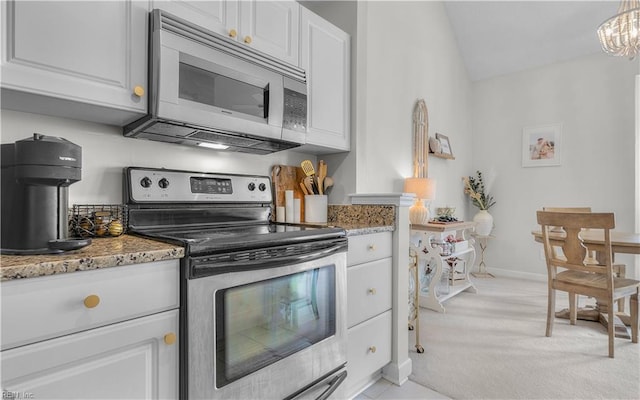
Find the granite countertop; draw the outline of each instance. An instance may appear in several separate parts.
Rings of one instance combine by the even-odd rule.
[[[164,260],[184,258],[184,248],[179,246],[126,234],[118,237],[93,239],[91,244],[81,249],[61,254],[49,255],[20,256],[0,255],[0,281],[34,277],[87,270],[91,270]]]
[[[395,229],[393,225],[386,225],[374,226],[366,224],[360,223],[342,223],[334,226],[345,229],[347,236],[354,236],[368,234],[393,231]]]
[[[27,278],[79,271],[90,270],[181,258],[185,256],[184,247],[126,234],[118,237],[93,239],[92,244],[82,249],[54,255],[18,256],[0,255],[0,281]],[[395,211],[393,207],[383,206],[329,206],[329,225],[345,229],[347,236],[352,236],[382,232],[394,231]]]

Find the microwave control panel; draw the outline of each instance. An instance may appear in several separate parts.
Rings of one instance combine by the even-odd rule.
[[[306,94],[294,91],[285,87],[284,90],[283,128],[296,131],[306,132],[307,122],[307,98]]]

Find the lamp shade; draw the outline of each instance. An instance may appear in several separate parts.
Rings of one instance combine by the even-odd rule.
[[[414,193],[418,199],[432,200],[435,198],[436,188],[436,182],[434,179],[413,177],[414,178],[406,178],[404,185],[404,191],[407,193]]]

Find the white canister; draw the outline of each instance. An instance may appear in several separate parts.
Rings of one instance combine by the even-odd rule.
[[[305,195],[305,222],[312,223],[325,224],[327,220],[328,199],[326,195]]]
[[[294,213],[293,218],[293,222],[296,223],[300,223],[301,221],[301,199],[297,198],[294,198],[294,202],[293,213]]]
[[[294,191],[292,190],[286,190],[285,193],[285,219],[286,223],[293,223],[294,221]]]

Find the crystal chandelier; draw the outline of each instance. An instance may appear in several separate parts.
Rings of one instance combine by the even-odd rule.
[[[610,18],[601,24],[597,31],[600,42],[604,51],[612,55],[633,58],[640,52],[640,0],[622,0],[617,15]]]

